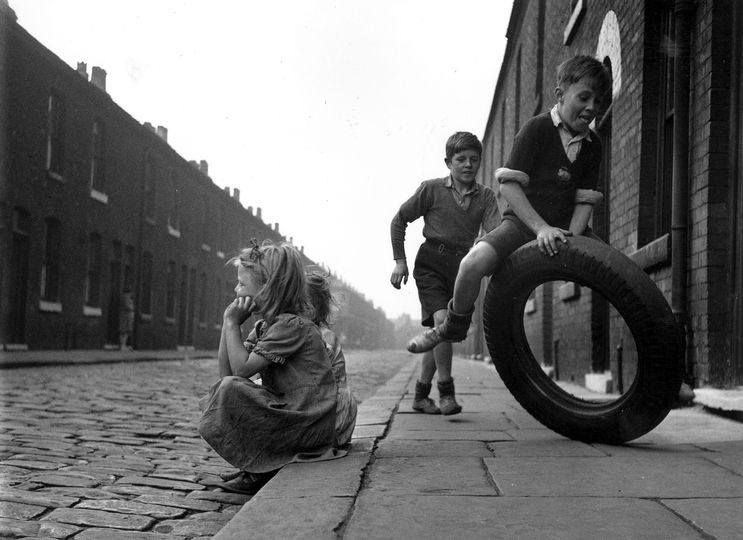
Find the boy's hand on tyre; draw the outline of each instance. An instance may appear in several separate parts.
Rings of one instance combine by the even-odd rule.
[[[570,231],[556,227],[544,226],[537,232],[537,241],[539,250],[544,254],[551,256],[556,255],[559,249],[559,243],[567,244],[567,236],[573,235]]]

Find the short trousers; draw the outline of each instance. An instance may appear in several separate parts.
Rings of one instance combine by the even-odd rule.
[[[452,298],[454,286],[460,263],[467,251],[456,251],[444,248],[438,249],[432,242],[426,241],[420,247],[416,256],[413,274],[418,291],[419,300],[421,305],[421,325],[429,327],[434,327],[433,314],[437,311],[447,308],[448,302]]]
[[[510,219],[503,219],[501,223],[495,228],[478,239],[478,242],[483,241],[487,243],[495,250],[499,264],[506,260],[514,251],[523,245],[535,239],[536,235],[521,222]],[[592,237],[593,239],[602,240],[594,234],[590,227],[587,227],[582,236]],[[496,265],[487,275],[492,275],[498,268]]]
[[[502,262],[506,260],[514,251],[523,245],[536,238],[533,232],[519,222],[514,221],[510,219],[503,219],[499,225],[478,239],[478,242],[486,242],[493,248],[497,256],[497,261]],[[496,271],[498,267],[494,267],[488,275],[490,275]]]

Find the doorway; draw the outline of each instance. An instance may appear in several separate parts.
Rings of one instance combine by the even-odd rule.
[[[119,321],[120,303],[122,291],[122,244],[118,241],[113,241],[112,246],[112,251],[109,266],[109,292],[106,341],[106,348],[118,348],[119,344]]]
[[[735,385],[743,385],[743,236],[740,232],[743,225],[743,167],[743,152],[741,145],[743,136],[743,4],[734,1],[733,14],[733,32],[732,59],[733,59],[731,132],[730,147],[733,155],[731,177],[731,234],[731,250],[730,269],[731,279],[730,310],[731,314],[730,343],[729,347],[732,373],[726,378]]]
[[[596,131],[600,137],[602,145],[602,160],[600,165],[598,189],[603,193],[603,200],[594,206],[592,220],[592,226],[594,233],[606,243],[610,243],[610,195],[612,154],[611,150],[612,138],[612,115],[613,103],[610,89],[601,110],[596,118]],[[591,319],[592,361],[591,372],[596,373],[602,373],[610,369],[610,340],[609,303],[599,292],[591,291]],[[608,57],[604,59],[604,63],[611,74],[611,62]]]
[[[30,215],[25,209],[17,208],[13,212],[12,233],[11,260],[9,299],[10,312],[8,341],[12,344],[26,344],[26,316],[28,285],[29,243]]]

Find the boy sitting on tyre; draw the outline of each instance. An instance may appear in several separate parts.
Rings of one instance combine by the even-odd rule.
[[[597,134],[589,128],[610,85],[610,76],[604,65],[593,57],[580,55],[563,62],[557,69],[556,103],[552,109],[527,121],[517,135],[505,166],[496,170],[495,175],[501,193],[507,204],[500,225],[482,237],[461,261],[445,319],[442,323],[413,338],[408,345],[408,350],[417,353],[428,351],[440,343],[461,341],[466,338],[482,278],[493,273],[516,249],[536,238],[539,251],[553,257],[569,235],[583,235],[595,237],[588,226],[593,206],[602,199],[602,194],[596,190],[602,149]]]

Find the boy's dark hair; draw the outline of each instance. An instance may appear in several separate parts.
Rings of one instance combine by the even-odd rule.
[[[586,55],[578,55],[561,63],[557,69],[557,86],[565,90],[568,86],[584,79],[592,88],[598,96],[602,96],[609,90],[611,83],[611,77],[607,68],[596,58]]]
[[[482,144],[476,136],[468,132],[456,132],[449,137],[446,143],[446,159],[451,160],[454,154],[466,150],[475,150],[482,156]]]

